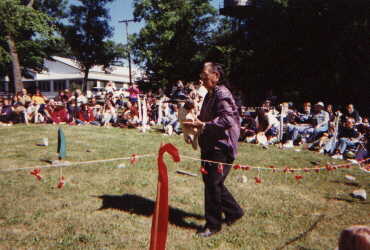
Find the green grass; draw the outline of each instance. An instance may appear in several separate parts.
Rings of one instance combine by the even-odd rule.
[[[43,181],[39,181],[27,171],[0,172],[0,249],[147,249],[149,245],[152,209],[156,194],[157,171],[155,158],[140,159],[133,167],[126,161],[67,167],[63,168],[62,173],[68,181],[63,189],[56,188],[61,169],[42,169]],[[225,183],[245,210],[246,214],[241,221],[230,227],[224,226],[222,232],[209,239],[200,239],[195,236],[196,227],[204,224],[203,213],[203,188],[201,177],[191,177],[175,174],[176,168],[199,174],[199,163],[187,160],[175,164],[166,156],[169,171],[171,215],[167,245],[167,249],[279,249],[334,249],[341,230],[353,224],[370,224],[369,218],[370,202],[352,199],[348,194],[357,187],[346,184],[344,174],[356,176],[358,185],[370,192],[369,176],[357,169],[345,169],[317,174],[305,173],[302,183],[295,182],[294,174],[233,170]],[[170,142],[179,148],[181,154],[196,157],[200,154],[183,142],[182,136],[167,137],[153,131],[145,134],[129,129],[90,127],[65,127],[68,155],[66,160],[70,162],[122,157],[138,154],[156,153],[161,142]],[[0,169],[27,167],[48,164],[42,161],[56,159],[57,127],[47,125],[31,126],[0,127]],[[240,154],[236,162],[256,166],[296,167],[301,168],[333,162],[330,158],[308,151],[297,152],[270,147],[267,151],[258,146],[242,143],[240,147]],[[36,146],[44,136],[49,138],[49,147]],[[249,181],[243,185],[237,181],[239,175],[246,175]],[[253,178],[259,174],[262,178],[263,184],[255,184]],[[126,168],[116,168],[121,163],[125,163]]]

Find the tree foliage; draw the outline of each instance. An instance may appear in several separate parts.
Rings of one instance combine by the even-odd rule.
[[[95,65],[102,65],[107,66],[118,57],[121,55],[114,49],[115,47],[114,43],[110,41],[106,41],[106,39],[112,36],[112,29],[108,22],[110,18],[106,4],[112,2],[112,0],[91,1],[89,0],[79,0],[79,5],[72,5],[68,16],[69,25],[65,25],[63,28],[63,34],[72,51],[73,56],[79,61],[81,68],[85,72],[84,83],[84,89],[86,89],[86,83],[90,69]]]
[[[248,103],[255,104],[264,97],[266,92],[271,89],[279,96],[281,101],[293,101],[300,102],[306,100],[331,102],[341,104],[352,102],[363,107],[368,107],[369,95],[369,81],[370,49],[368,42],[370,31],[370,2],[363,0],[346,1],[342,0],[325,0],[305,1],[301,0],[281,1],[265,0],[260,7],[252,7],[244,19],[228,19],[232,24],[228,29],[220,30],[213,39],[214,44],[210,58],[221,61],[226,64],[232,57],[232,63],[229,71],[232,81],[240,87],[247,96]],[[228,54],[224,51],[217,51],[218,46],[227,50]]]
[[[50,1],[38,0],[33,1],[27,0],[5,0],[0,2],[0,77],[7,75],[16,83],[16,90],[22,88],[22,83],[20,77],[21,70],[28,68],[33,69],[38,71],[42,69],[43,65],[43,59],[52,53],[55,52],[60,39],[55,36],[56,32],[57,18],[63,17],[66,4],[66,0],[54,0]]]
[[[212,26],[215,22],[215,18],[216,10],[210,5],[209,1],[201,0],[166,0],[162,1],[152,0],[134,0],[134,17],[140,20],[144,20],[146,24],[139,34],[131,36],[131,48],[134,54],[134,61],[142,65],[145,69],[150,80],[164,85],[171,84],[180,79],[185,80],[194,80],[197,78],[200,64],[204,59],[210,41]]]

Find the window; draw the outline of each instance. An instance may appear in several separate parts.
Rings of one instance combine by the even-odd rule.
[[[39,81],[38,84],[38,90],[39,88],[41,92],[49,92],[50,90],[50,81]]]
[[[75,80],[70,80],[70,89],[74,91],[74,90],[79,89],[83,88],[82,87],[82,80],[78,79],[73,79]]]
[[[64,80],[55,80],[54,83],[54,91],[61,91],[65,89],[66,89],[66,81]]]
[[[0,80],[0,92],[5,92],[6,90],[6,86],[7,82],[1,82]]]

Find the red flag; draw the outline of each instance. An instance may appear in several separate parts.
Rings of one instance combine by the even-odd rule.
[[[166,144],[160,147],[158,156],[157,160],[158,168],[157,196],[152,221],[151,235],[150,246],[150,250],[164,250],[166,245],[167,234],[168,228],[168,217],[169,213],[168,198],[168,182],[167,167],[163,160],[163,154],[166,152],[170,154],[175,162],[179,162],[180,158],[179,153],[176,147],[171,144]]]
[[[41,170],[40,168],[38,168],[34,169],[34,170],[30,172],[30,174],[35,176],[38,180],[41,180],[42,178],[41,174],[40,176]]]
[[[201,167],[200,172],[203,174],[207,175],[208,173],[208,171],[203,167]]]
[[[65,183],[65,179],[62,175],[59,180],[59,182],[57,186],[57,188],[59,188],[60,189],[64,187]]]
[[[136,154],[132,154],[131,159],[130,157],[130,162],[131,164],[135,164],[137,161],[137,159]]]

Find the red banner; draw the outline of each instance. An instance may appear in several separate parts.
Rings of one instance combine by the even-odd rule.
[[[168,227],[168,217],[169,213],[168,198],[168,180],[167,167],[164,162],[163,157],[164,153],[166,152],[170,154],[175,162],[179,162],[180,158],[179,153],[176,147],[171,144],[166,144],[160,147],[157,160],[158,171],[157,195],[152,222],[151,235],[150,246],[149,250],[164,250],[166,246],[167,235]]]

